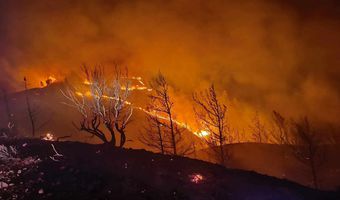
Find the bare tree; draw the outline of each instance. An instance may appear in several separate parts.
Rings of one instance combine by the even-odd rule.
[[[154,115],[147,115],[146,117],[147,121],[147,125],[144,127],[144,131],[140,134],[139,140],[144,144],[148,146],[156,149],[162,154],[168,153],[166,152],[169,147],[168,141],[165,140],[166,138],[162,125],[161,119],[158,116]]]
[[[71,89],[69,88],[62,94],[71,102],[66,104],[76,108],[81,115],[82,119],[79,126],[74,125],[80,130],[89,133],[103,141],[103,143],[107,143],[113,146],[116,146],[116,132],[119,132],[120,138],[119,147],[123,147],[126,141],[126,136],[125,129],[130,120],[133,110],[130,104],[127,100],[129,96],[129,82],[127,79],[127,72],[125,73],[126,77],[123,77],[123,73],[116,67],[115,74],[112,80],[108,81],[105,76],[103,68],[99,66],[91,69],[84,65],[83,71],[89,84],[89,90],[84,93],[77,91],[75,88]],[[101,129],[103,124],[110,134],[111,139],[107,139],[105,132]]]
[[[34,110],[32,110],[31,103],[29,97],[28,90],[28,86],[26,77],[24,77],[24,81],[25,95],[26,103],[27,107],[27,111],[29,119],[31,126],[31,132],[33,137],[35,136],[36,130],[36,111]]]
[[[266,143],[268,138],[267,133],[267,131],[264,124],[260,119],[258,112],[256,111],[254,116],[252,120],[252,124],[249,127],[252,132],[252,136],[254,141],[258,143]]]
[[[28,81],[26,77],[24,77],[24,81],[25,97],[27,109],[28,117],[30,122],[31,128],[31,133],[33,137],[35,136],[37,131],[38,131],[46,125],[50,120],[50,118],[47,119],[43,121],[42,120],[38,120],[38,116],[41,114],[41,110],[40,107],[35,104],[32,104],[31,100],[29,96]]]
[[[211,134],[205,139],[207,144],[214,152],[215,156],[221,165],[225,165],[228,154],[225,148],[225,144],[230,140],[230,132],[226,116],[227,110],[227,106],[219,101],[213,84],[209,88],[202,92],[193,94],[193,99],[197,106],[193,108],[197,119],[200,125],[202,130],[208,131]]]
[[[308,166],[311,170],[313,182],[314,187],[318,189],[319,188],[317,172],[318,168],[324,163],[325,159],[325,151],[323,141],[320,136],[311,126],[309,121],[306,116],[305,118],[298,122],[293,122],[294,128],[293,132],[295,136],[295,145],[293,145],[295,154],[298,159],[303,163]]]
[[[116,65],[115,72],[115,76],[111,86],[108,92],[110,96],[110,99],[112,99],[111,104],[109,108],[111,111],[109,116],[109,120],[112,120],[116,131],[120,134],[120,142],[119,147],[123,147],[126,141],[126,128],[130,121],[133,111],[133,109],[130,102],[127,101],[130,94],[130,90],[129,89],[130,83],[127,78],[128,77],[127,68],[124,74]],[[126,78],[125,82],[124,84],[122,78]]]
[[[175,119],[173,111],[174,104],[171,99],[169,95],[169,86],[164,76],[160,72],[151,82],[151,87],[153,91],[153,94],[149,95],[150,101],[150,115],[161,116],[159,121],[163,128],[166,139],[164,139],[169,141],[169,147],[171,150],[173,155],[187,155],[192,153],[192,144],[186,145],[183,136],[184,128],[181,127]]]
[[[273,111],[273,119],[275,127],[274,128],[272,136],[273,136],[274,142],[275,142],[279,144],[290,144],[290,139],[288,136],[289,128],[289,124],[286,120],[281,114],[276,111]]]
[[[319,188],[317,171],[324,162],[325,158],[324,140],[321,138],[319,133],[311,127],[309,120],[306,117],[297,122],[293,121],[289,123],[278,113],[274,111],[274,120],[278,128],[280,141],[284,144],[288,145],[292,150],[294,155],[297,159],[299,161],[310,168],[313,184],[314,188]]]

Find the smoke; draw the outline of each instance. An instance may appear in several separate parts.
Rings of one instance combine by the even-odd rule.
[[[142,76],[148,79],[160,70],[168,77],[180,99],[189,99],[192,91],[203,88],[212,82],[222,91],[226,91],[232,100],[252,109],[267,112],[276,109],[290,116],[308,115],[317,121],[327,124],[339,125],[340,95],[340,62],[338,53],[340,52],[340,4],[336,1],[307,0],[301,1],[286,0],[266,1],[224,1],[220,0],[208,1],[187,1],[183,0],[169,1],[156,0],[146,1],[113,1],[103,0],[43,1],[34,0],[30,1],[1,1],[0,62],[1,84],[16,90],[22,89],[22,77],[26,75],[34,87],[51,74],[60,79],[78,71],[81,63],[94,64],[98,63],[109,64],[115,62],[128,66],[131,74]]]

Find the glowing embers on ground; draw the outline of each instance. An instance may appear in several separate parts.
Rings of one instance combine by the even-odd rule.
[[[203,182],[204,180],[204,179],[203,175],[197,173],[195,174],[189,175],[189,178],[192,183],[198,184]]]
[[[42,140],[53,141],[54,141],[54,135],[53,134],[48,132],[49,133],[45,133],[47,134],[42,138]]]

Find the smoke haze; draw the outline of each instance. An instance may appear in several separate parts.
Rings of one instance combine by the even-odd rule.
[[[183,0],[167,1],[158,0],[142,1],[110,1],[106,0],[92,1],[87,0],[59,1],[11,1],[2,0],[0,4],[0,60],[1,86],[13,91],[22,90],[22,79],[26,74],[32,87],[38,86],[39,82],[50,75],[56,76],[59,80],[77,72],[82,63],[92,64],[101,63],[108,66],[114,62],[129,67],[130,73],[149,79],[160,70],[168,77],[179,99],[187,106],[192,92],[205,87],[212,82],[217,85],[220,92],[225,91],[231,100],[239,105],[247,113],[257,110],[266,112],[275,109],[289,116],[308,115],[313,119],[327,125],[339,126],[340,102],[340,61],[339,57],[340,47],[340,3],[336,1],[307,0],[243,1],[187,1]]]

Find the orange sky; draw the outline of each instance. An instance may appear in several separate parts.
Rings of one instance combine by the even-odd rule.
[[[330,0],[296,1],[291,0],[259,1],[188,1],[183,0],[167,1],[158,0],[142,1],[73,0],[45,1],[31,0],[33,1],[9,1],[1,4],[0,39],[0,71],[3,75],[0,80],[1,86],[17,90],[22,88],[22,79],[25,74],[31,82],[31,86],[39,85],[39,80],[52,75],[60,79],[76,73],[82,63],[93,64],[102,63],[109,67],[114,61],[129,67],[130,74],[142,76],[147,80],[160,70],[168,77],[175,90],[178,107],[190,107],[190,96],[193,91],[204,88],[213,81],[218,87],[220,92],[226,92],[233,102],[237,102],[237,116],[248,115],[258,110],[266,115],[274,108],[288,116],[308,115],[316,121],[326,124],[339,125],[340,99],[340,58],[339,3]]]

